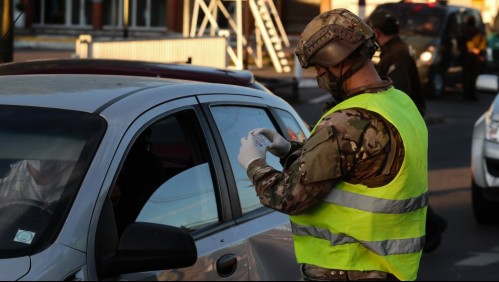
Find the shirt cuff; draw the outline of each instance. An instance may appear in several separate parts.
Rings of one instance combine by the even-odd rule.
[[[253,180],[253,178],[257,172],[258,169],[262,167],[267,165],[266,161],[263,159],[261,157],[250,162],[247,169],[247,174],[250,180]]]

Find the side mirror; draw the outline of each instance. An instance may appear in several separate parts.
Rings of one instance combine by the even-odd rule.
[[[197,250],[193,238],[188,232],[176,227],[150,223],[136,222],[127,227],[120,238],[116,255],[111,260],[109,264],[112,273],[121,274],[138,272],[162,270],[187,267],[193,265],[197,259]]]
[[[499,90],[499,84],[498,80],[499,78],[497,75],[491,74],[480,74],[477,79],[476,82],[476,90],[480,92],[483,92],[488,94],[492,94],[496,95]]]

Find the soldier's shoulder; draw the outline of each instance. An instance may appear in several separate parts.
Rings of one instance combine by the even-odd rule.
[[[316,131],[322,129],[326,127],[332,127],[336,129],[334,130],[345,132],[343,131],[362,130],[368,126],[373,120],[377,119],[377,115],[374,113],[365,109],[359,108],[351,108],[347,109],[336,111],[327,115],[322,119],[321,119],[316,128]]]

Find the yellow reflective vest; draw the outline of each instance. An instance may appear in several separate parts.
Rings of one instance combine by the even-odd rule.
[[[351,184],[343,181],[337,184],[322,202],[303,214],[290,217],[294,238],[295,251],[298,263],[305,263],[331,269],[366,271],[376,270],[391,273],[401,280],[416,280],[424,242],[426,219],[426,209],[428,201],[427,164],[428,132],[424,120],[410,98],[402,92],[392,87],[384,92],[357,95],[342,102],[325,114],[323,118],[340,109],[361,108],[378,113],[395,126],[401,136],[405,150],[405,156],[401,169],[393,181],[382,187],[370,188],[360,184]]]

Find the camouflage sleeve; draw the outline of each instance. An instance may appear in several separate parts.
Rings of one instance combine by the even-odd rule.
[[[283,172],[279,171],[270,166],[262,159],[258,159],[250,164],[247,171],[249,178],[255,187],[261,203],[266,206],[284,213],[292,215],[302,213],[322,200],[329,193],[336,183],[349,174],[357,161],[364,159],[384,151],[383,149],[389,142],[389,136],[383,122],[373,118],[372,113],[356,109],[349,109],[336,112],[322,120],[312,136],[297,150],[285,157]]]

